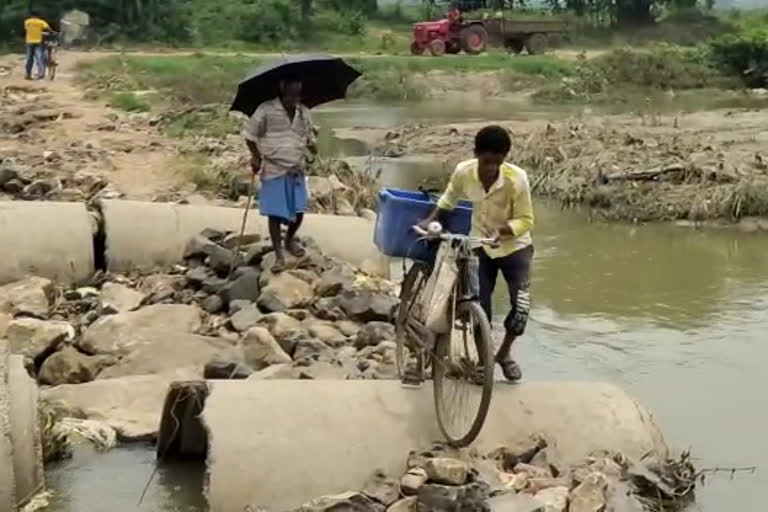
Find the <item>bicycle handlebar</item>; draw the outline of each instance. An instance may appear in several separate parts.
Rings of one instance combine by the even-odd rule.
[[[460,240],[467,241],[471,243],[478,243],[486,245],[498,245],[498,240],[491,238],[485,238],[471,237],[466,235],[447,233],[431,234],[416,224],[412,228],[416,233],[424,238],[430,238],[444,240]]]

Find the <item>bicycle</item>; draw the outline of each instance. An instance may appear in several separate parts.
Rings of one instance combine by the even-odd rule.
[[[44,51],[45,75],[49,80],[54,81],[58,64],[56,58],[58,51],[58,37],[54,34],[50,34],[44,41]]]
[[[415,225],[414,230],[424,239],[450,245],[457,250],[458,277],[450,301],[450,328],[447,334],[440,334],[430,331],[419,317],[418,304],[432,270],[430,262],[415,261],[406,275],[402,287],[396,321],[396,364],[403,385],[420,384],[425,381],[427,368],[431,368],[436,412],[440,430],[452,446],[463,447],[472,443],[479,435],[487,415],[492,395],[494,364],[490,323],[478,300],[477,257],[471,252],[474,245],[494,245],[494,240],[447,233],[430,234]],[[409,362],[415,369],[410,375],[406,367]],[[474,405],[468,405],[471,399]]]

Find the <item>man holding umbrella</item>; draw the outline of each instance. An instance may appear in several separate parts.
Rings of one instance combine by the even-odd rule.
[[[308,197],[305,175],[310,147],[314,145],[313,128],[309,111],[301,102],[302,84],[297,77],[287,77],[279,82],[279,96],[261,104],[246,124],[244,135],[251,154],[251,167],[253,172],[261,176],[262,183],[259,208],[262,214],[268,217],[269,231],[276,257],[276,263],[273,272],[282,271],[285,264],[284,249],[297,258],[304,256],[304,250],[296,243],[295,236],[302,223]],[[282,224],[288,224],[284,246],[282,242]]]
[[[305,252],[296,241],[295,237],[302,223],[308,200],[305,174],[309,153],[314,143],[313,129],[309,109],[323,103],[343,98],[348,86],[361,74],[340,59],[332,56],[317,55],[289,57],[261,68],[240,83],[232,109],[250,115],[243,132],[251,155],[251,167],[254,174],[259,174],[262,182],[259,207],[261,214],[268,217],[269,231],[277,262],[271,271],[279,272],[285,269],[285,251],[299,259]],[[287,230],[283,241],[282,227],[285,223]]]

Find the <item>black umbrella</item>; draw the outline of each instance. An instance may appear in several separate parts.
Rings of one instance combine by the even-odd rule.
[[[344,98],[349,85],[362,74],[340,58],[328,55],[296,55],[282,58],[274,62],[260,67],[241,82],[231,109],[251,116],[260,104],[277,96],[279,81],[287,77],[296,78],[302,81],[302,104],[309,108],[331,101]]]

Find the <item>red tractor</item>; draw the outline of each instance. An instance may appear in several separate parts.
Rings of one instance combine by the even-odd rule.
[[[447,13],[446,18],[435,21],[420,22],[413,25],[413,40],[411,46],[411,53],[415,55],[421,55],[428,49],[433,56],[440,56],[446,53],[456,54],[463,50],[466,53],[476,55],[485,51],[488,43],[488,34],[482,21],[465,23],[459,10],[454,10]]]

